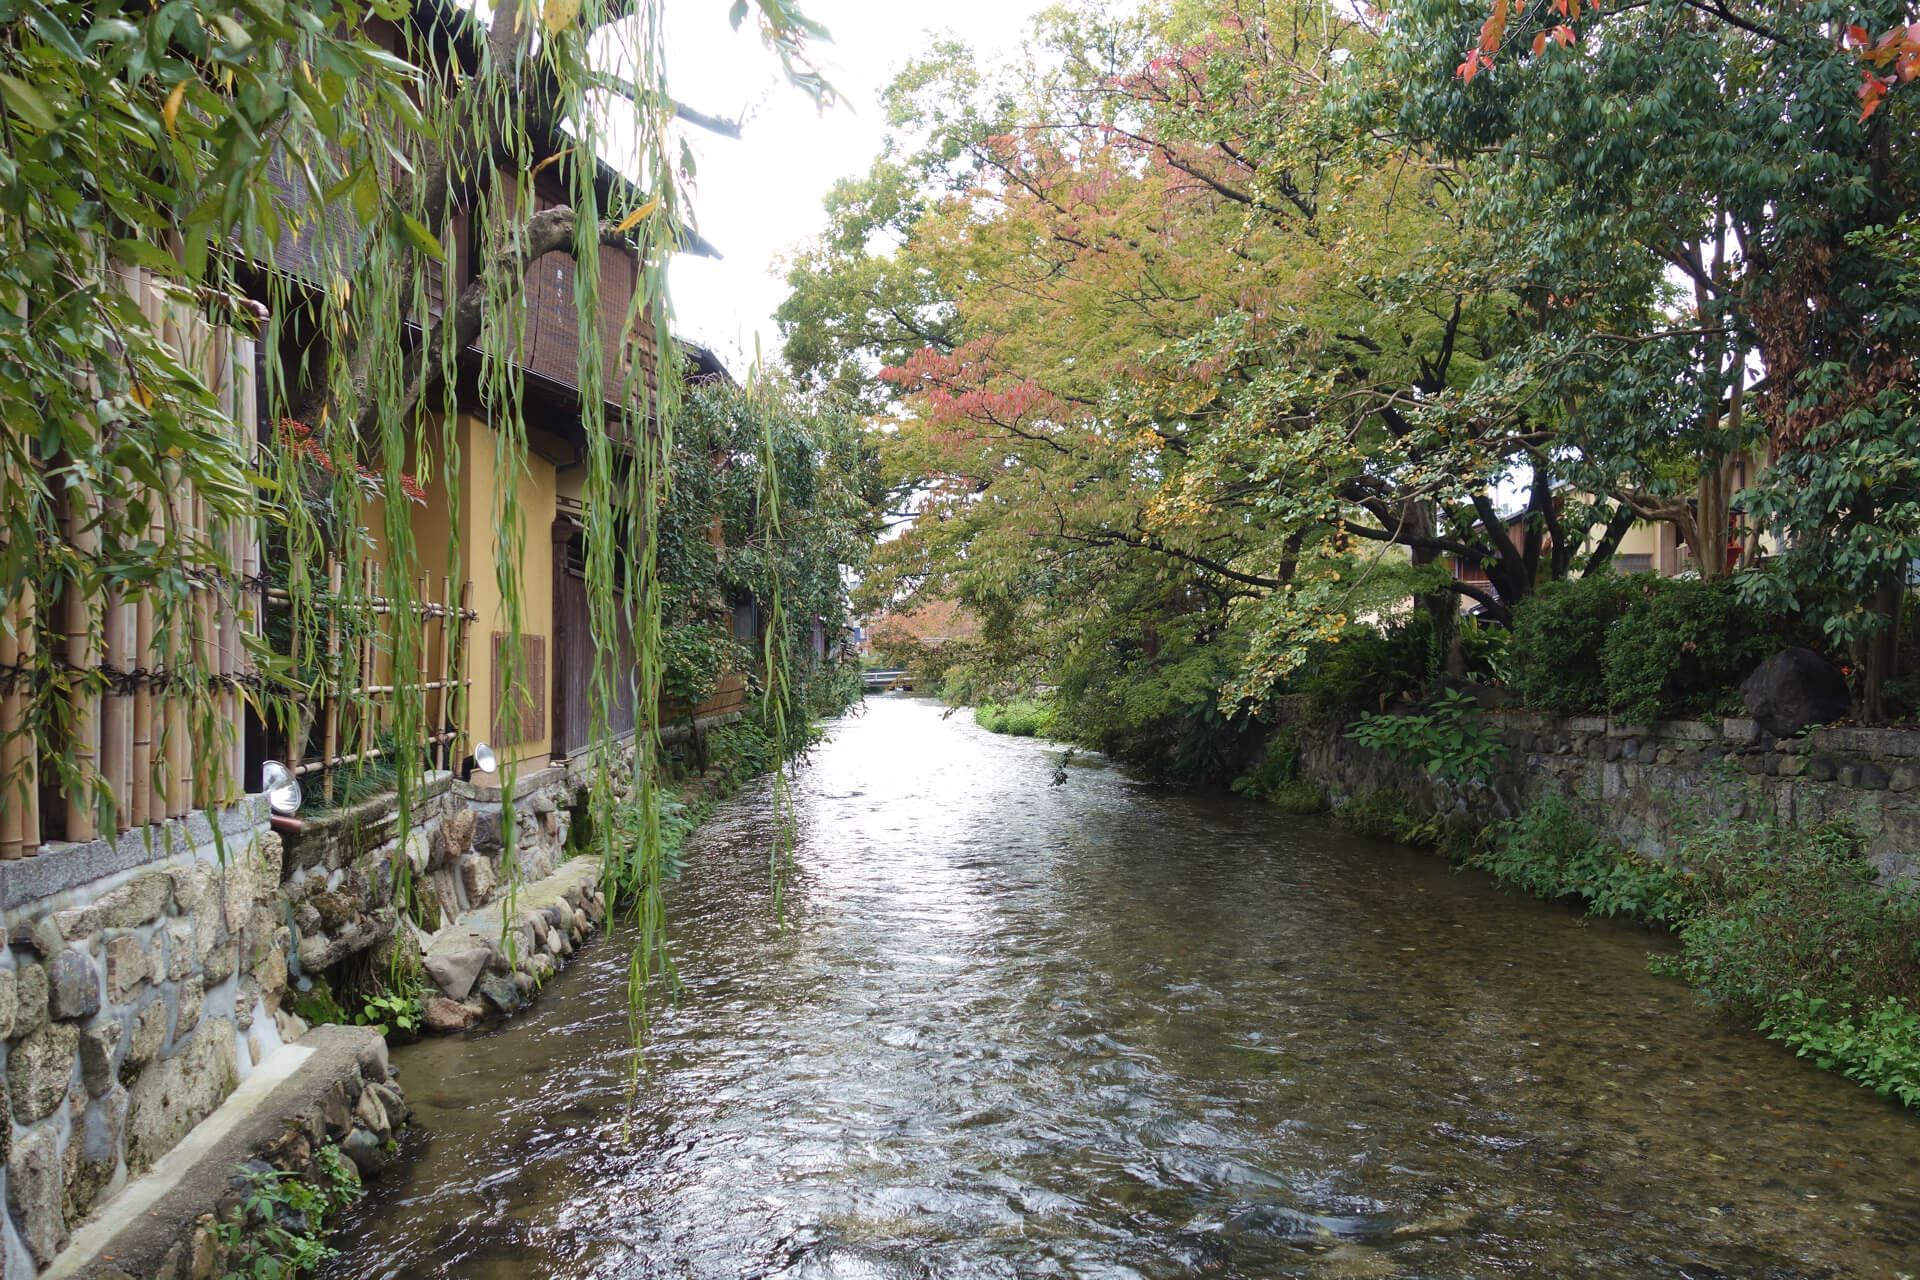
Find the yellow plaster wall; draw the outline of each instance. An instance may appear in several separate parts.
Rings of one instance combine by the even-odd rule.
[[[452,546],[455,600],[462,577],[472,582],[471,606],[479,617],[469,625],[466,668],[471,681],[462,722],[465,747],[489,741],[502,761],[545,763],[551,751],[552,729],[553,595],[551,529],[556,513],[557,482],[554,463],[532,454],[513,477],[501,475],[495,435],[484,420],[462,414],[455,426],[461,457],[456,482],[460,500],[457,532],[452,530],[452,505],[440,476],[422,479],[427,502],[408,504],[418,567],[430,572],[429,599],[438,601]],[[508,744],[492,740],[493,632],[510,630],[498,569],[503,547],[501,529],[507,524],[509,481],[518,498],[520,568],[518,589],[522,634],[547,638],[548,664],[541,703],[547,710],[542,724],[528,727],[526,741]],[[365,520],[374,544],[374,559],[384,564],[392,561],[382,500],[367,505]],[[389,683],[390,662],[382,660],[381,683]]]
[[[550,755],[552,716],[550,684],[553,658],[553,594],[551,529],[556,513],[557,486],[554,464],[530,453],[516,475],[501,474],[494,433],[480,419],[462,417],[463,478],[466,486],[461,544],[473,583],[473,606],[479,616],[473,627],[468,670],[473,681],[464,724],[469,742],[490,741],[503,764],[512,761],[544,763]],[[529,740],[519,743],[492,742],[493,632],[509,630],[506,606],[499,585],[498,567],[508,518],[507,493],[516,493],[519,509],[518,535],[521,564],[518,588],[522,634],[547,637],[547,686],[539,701],[547,709],[542,724],[529,729]]]

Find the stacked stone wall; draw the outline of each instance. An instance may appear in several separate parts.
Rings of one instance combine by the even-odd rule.
[[[231,814],[215,840],[208,824],[168,823],[149,832],[149,862],[9,907],[7,945],[0,957],[0,1059],[4,1064],[4,1171],[6,1276],[28,1276],[48,1264],[94,1205],[143,1172],[225,1099],[250,1070],[283,1042],[275,1019],[284,985],[279,904],[281,843],[252,807]],[[82,868],[88,851],[71,854]],[[69,856],[52,849],[41,860]]]
[[[1629,848],[1660,858],[1697,823],[1769,817],[1800,830],[1840,820],[1857,832],[1884,880],[1920,877],[1920,731],[1854,728],[1817,729],[1791,740],[1766,737],[1750,719],[1639,723],[1603,716],[1551,717],[1512,710],[1488,713],[1509,752],[1490,782],[1455,786],[1310,722],[1298,700],[1282,710],[1300,745],[1300,775],[1338,807],[1368,793],[1382,791],[1398,796],[1420,816],[1476,826],[1509,818],[1551,796],[1565,801],[1579,816]]]

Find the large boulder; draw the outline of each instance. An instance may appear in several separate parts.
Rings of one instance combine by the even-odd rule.
[[[1792,737],[1808,726],[1823,724],[1845,717],[1851,709],[1851,696],[1841,672],[1822,656],[1801,646],[1782,650],[1763,661],[1740,687],[1748,714],[1767,735],[1776,738]]]
[[[477,979],[487,966],[490,956],[489,947],[477,945],[456,951],[435,953],[426,959],[425,968],[428,976],[451,1001],[464,1001],[472,990]]]

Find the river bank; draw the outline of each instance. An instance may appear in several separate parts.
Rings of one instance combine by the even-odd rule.
[[[1054,786],[1060,752],[1042,741],[993,736],[923,700],[885,698],[835,729],[791,787],[797,845],[783,924],[771,907],[766,858],[781,815],[764,780],[719,805],[694,838],[667,905],[685,992],[658,1010],[639,1084],[631,1094],[624,946],[589,948],[518,1021],[395,1051],[417,1118],[399,1163],[344,1223],[330,1277],[612,1276],[1141,1274],[1332,1275],[1895,1275],[1920,1244],[1920,1130],[1913,1118],[1726,1025],[1678,985],[1645,972],[1646,932],[1511,897],[1482,875],[1453,873],[1429,857],[1232,799],[1167,793],[1080,758]]]

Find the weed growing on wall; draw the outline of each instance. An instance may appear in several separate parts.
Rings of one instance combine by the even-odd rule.
[[[1451,688],[1429,704],[1425,711],[1405,714],[1371,714],[1360,717],[1345,736],[1400,761],[1422,767],[1447,783],[1486,782],[1507,753],[1498,728],[1480,714],[1476,698]]]
[[[360,1177],[331,1143],[316,1150],[312,1169],[305,1175],[269,1169],[243,1169],[235,1181],[242,1187],[243,1202],[213,1229],[228,1258],[224,1280],[287,1280],[312,1271],[338,1253],[323,1241],[324,1219],[357,1199],[361,1193]]]

